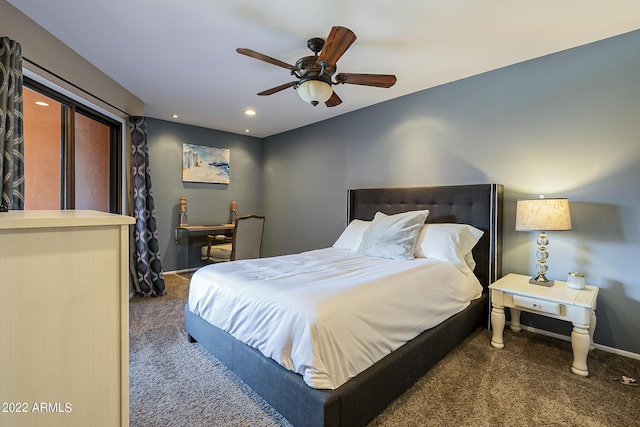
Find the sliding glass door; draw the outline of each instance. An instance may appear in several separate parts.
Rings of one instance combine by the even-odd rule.
[[[61,203],[62,195],[61,183],[62,179],[61,135],[62,131],[61,115],[62,107],[60,103],[50,98],[36,93],[24,86],[23,94],[24,134],[25,199],[24,210],[43,209],[59,209],[63,207]]]
[[[122,213],[121,198],[122,191],[121,148],[121,124],[51,90],[37,83],[26,79],[23,91],[24,103],[25,209],[91,209],[105,212]]]
[[[106,125],[79,113],[75,113],[74,128],[75,136],[74,153],[74,197],[76,209],[90,209],[109,212],[110,202],[109,192],[110,188],[110,128]]]

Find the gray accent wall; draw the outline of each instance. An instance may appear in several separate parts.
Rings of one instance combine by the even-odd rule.
[[[264,208],[268,221],[264,252],[276,255],[332,245],[346,224],[346,191],[350,188],[389,186],[415,186],[501,182],[505,187],[505,201],[503,273],[534,274],[537,233],[514,232],[516,199],[541,195],[569,198],[574,230],[563,232],[549,232],[549,278],[565,281],[570,270],[584,272],[588,283],[600,287],[595,342],[640,354],[640,105],[640,30],[627,34],[508,67],[389,101],[326,121],[264,139]],[[523,324],[565,335],[571,334],[571,324],[523,314]],[[359,90],[383,90],[363,87]]]
[[[263,214],[263,206],[261,185],[263,144],[261,139],[167,121],[149,118],[147,123],[149,152],[152,184],[158,227],[158,234],[164,271],[173,271],[186,268],[185,258],[179,255],[185,248],[175,243],[175,230],[179,222],[179,199],[186,196],[188,204],[188,223],[194,225],[206,225],[228,223],[230,219],[230,201],[237,200],[239,215]],[[182,159],[183,143],[230,149],[230,183],[225,184],[191,183],[182,181]],[[198,256],[197,247],[191,247],[192,258]]]
[[[572,231],[549,232],[549,278],[565,281],[569,271],[584,272],[588,283],[600,287],[595,343],[640,354],[640,147],[640,30],[416,93],[261,140],[161,121],[150,121],[149,128],[152,168],[162,247],[166,252],[165,270],[171,270],[172,232],[177,220],[178,197],[189,197],[189,214],[193,221],[224,221],[230,199],[238,199],[242,211],[251,208],[266,214],[264,256],[279,255],[330,246],[346,226],[346,193],[349,188],[490,183],[502,183],[505,189],[503,273],[534,274],[536,261],[536,233],[514,232],[516,199],[541,195],[569,198],[573,224]],[[232,184],[227,188],[182,184],[174,158],[180,154],[182,142],[232,147]],[[568,336],[572,330],[569,323],[523,314],[522,324]],[[235,164],[234,149],[242,154],[242,162]],[[357,90],[385,90],[361,87]]]

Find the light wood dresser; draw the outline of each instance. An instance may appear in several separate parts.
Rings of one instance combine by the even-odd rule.
[[[129,226],[135,220],[130,217],[92,211],[69,210],[65,211],[12,211],[0,214],[0,405],[0,426],[49,426],[129,426],[128,280]]]

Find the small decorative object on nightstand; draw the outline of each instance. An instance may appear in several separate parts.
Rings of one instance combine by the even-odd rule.
[[[510,329],[515,332],[521,331],[520,320],[520,313],[524,311],[558,319],[572,322],[573,328],[571,335],[571,341],[574,359],[571,369],[573,373],[586,377],[588,373],[586,362],[588,351],[594,348],[593,341],[593,335],[596,325],[596,317],[595,313],[598,291],[597,287],[586,285],[584,289],[580,290],[569,288],[566,282],[556,281],[554,287],[529,286],[529,276],[515,274],[509,274],[490,285],[492,307],[491,316],[491,324],[493,331],[491,345],[496,348],[504,348],[503,335],[504,328],[506,321],[504,308],[508,306],[511,316]]]
[[[577,272],[570,272],[568,275],[567,284],[569,288],[580,290],[585,288],[586,286],[584,276],[584,274]]]
[[[546,248],[549,242],[545,231],[556,230],[571,230],[571,221],[568,200],[565,198],[544,198],[544,195],[536,199],[523,199],[517,201],[516,214],[516,231],[541,231],[537,241],[539,248],[537,252],[538,262],[537,267],[538,277],[530,279],[529,283],[544,286],[553,286],[554,280],[548,280],[545,275],[548,269],[546,262],[548,255]]]

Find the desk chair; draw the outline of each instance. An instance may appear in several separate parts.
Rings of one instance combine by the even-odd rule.
[[[202,260],[208,263],[226,262],[235,260],[260,258],[261,244],[262,240],[265,217],[256,215],[249,215],[240,217],[235,220],[233,232],[231,237],[219,235],[207,235],[207,246],[203,246],[201,250],[201,256]],[[221,241],[225,243],[213,244]]]

